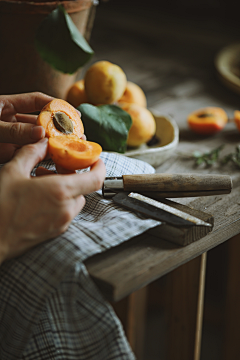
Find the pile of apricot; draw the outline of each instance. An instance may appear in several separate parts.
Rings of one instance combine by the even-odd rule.
[[[131,147],[137,147],[149,141],[154,136],[156,129],[156,125],[155,120],[152,114],[147,108],[147,102],[145,94],[140,86],[130,81],[128,81],[125,73],[121,67],[108,61],[98,61],[89,67],[85,74],[84,78],[74,83],[68,91],[66,99],[72,106],[77,107],[85,102],[97,106],[107,104],[113,104],[117,105],[130,114],[132,120],[132,124],[128,134],[127,145]]]
[[[48,151],[53,161],[64,168],[72,171],[89,167],[97,161],[102,151],[102,149],[100,145],[94,142],[87,141],[82,139],[84,132],[84,128],[78,111],[66,101],[59,99],[54,99],[43,108],[38,117],[37,124],[44,127],[46,136],[49,140]]]

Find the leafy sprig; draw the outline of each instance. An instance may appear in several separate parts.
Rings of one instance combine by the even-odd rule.
[[[215,163],[219,160],[219,156],[221,151],[224,147],[224,145],[222,145],[210,151],[203,153],[196,151],[193,154],[193,158],[195,159],[195,163],[196,165],[200,165],[203,163],[204,163],[208,166],[209,166]]]
[[[231,162],[235,164],[239,169],[240,167],[240,145],[238,145],[237,147],[236,145],[235,152],[229,154],[224,157],[221,161],[221,162],[223,165],[228,163]]]
[[[240,145],[236,146],[235,151],[235,152],[230,153],[221,158],[220,157],[220,153],[224,147],[225,145],[223,144],[218,147],[210,151],[204,153],[197,151],[193,152],[192,157],[194,160],[196,165],[198,166],[204,163],[206,164],[204,165],[210,166],[214,164],[215,163],[219,163],[222,165],[229,164],[227,163],[232,163],[239,168],[240,168]]]

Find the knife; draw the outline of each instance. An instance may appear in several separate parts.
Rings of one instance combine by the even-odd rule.
[[[115,194],[112,199],[115,203],[132,211],[140,213],[147,217],[160,221],[162,224],[166,224],[171,225],[175,227],[182,227],[187,228],[195,226],[199,226],[212,228],[213,224],[208,223],[198,218],[166,204],[152,199],[137,193],[131,192],[122,192]]]
[[[156,199],[166,198],[189,197],[207,196],[214,195],[227,194],[231,192],[232,188],[232,181],[231,177],[227,175],[211,174],[197,174],[193,173],[179,174],[174,174],[156,173],[154,174],[147,174],[125,175],[118,177],[107,177],[103,183],[102,192],[104,198],[109,198],[122,191],[129,192],[133,191],[146,196]]]

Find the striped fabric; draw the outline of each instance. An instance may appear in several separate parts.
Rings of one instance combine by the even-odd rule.
[[[142,218],[113,204],[112,200],[103,199],[99,191],[86,196],[86,206],[73,221],[68,230],[60,236],[35,247],[20,257],[4,262],[0,267],[0,360],[22,359],[27,360],[86,360],[90,359],[103,360],[121,359],[131,360],[135,358],[125,337],[121,324],[109,303],[103,297],[89,276],[83,262],[87,258],[114,246],[159,224],[156,220]],[[107,176],[118,176],[125,174],[153,173],[154,169],[147,163],[116,154],[103,152],[101,158],[105,163],[107,171]],[[54,170],[54,164],[50,161],[39,164]]]

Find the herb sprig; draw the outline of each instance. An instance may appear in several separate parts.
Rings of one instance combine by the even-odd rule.
[[[208,166],[209,166],[215,163],[219,160],[219,155],[221,151],[224,147],[224,145],[222,145],[208,152],[202,153],[198,151],[195,151],[193,154],[194,160],[195,158],[195,163],[196,165],[200,165],[203,163],[204,163]]]
[[[224,157],[221,161],[221,162],[223,165],[228,163],[231,162],[235,164],[239,169],[240,167],[240,145],[239,145],[235,148],[235,152],[229,154]]]
[[[193,152],[192,156],[195,162],[195,165],[199,166],[200,165],[204,163],[206,164],[204,165],[210,166],[218,162],[222,165],[229,164],[227,163],[232,163],[239,168],[240,168],[240,145],[236,146],[235,151],[226,155],[222,158],[220,158],[220,153],[224,147],[225,145],[223,144],[218,147],[210,151],[203,153],[202,153],[198,151]]]

